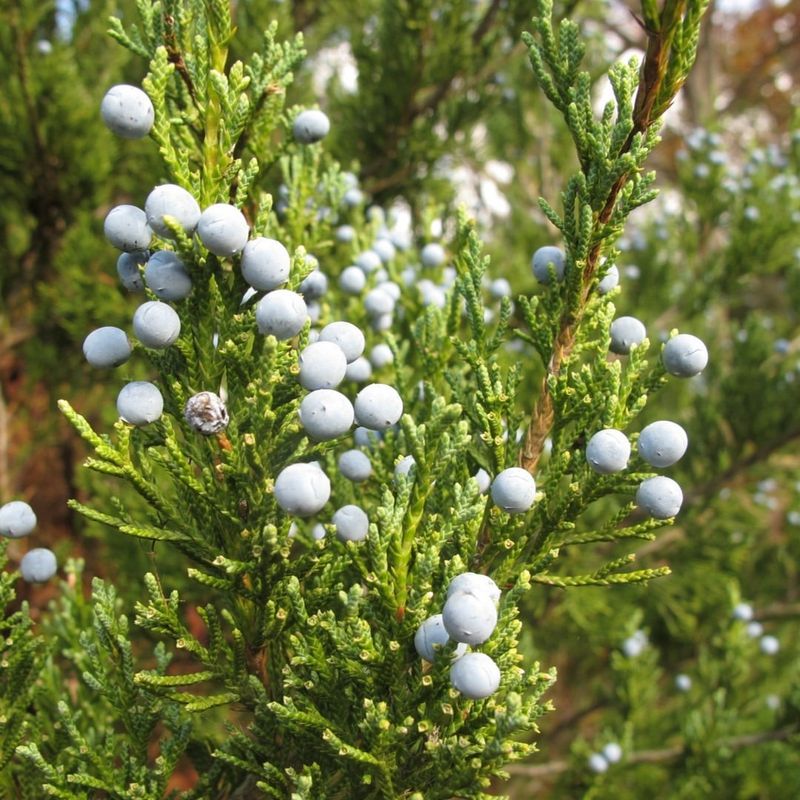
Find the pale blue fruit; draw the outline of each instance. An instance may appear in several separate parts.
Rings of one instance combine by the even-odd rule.
[[[636,504],[649,512],[655,519],[668,519],[675,516],[680,510],[683,500],[683,493],[676,481],[664,476],[658,476],[644,480],[640,485],[636,494]]]
[[[544,246],[537,249],[534,253],[531,260],[531,268],[536,279],[543,284],[549,284],[550,280],[550,264],[554,267],[556,280],[560,282],[564,280],[566,262],[564,252],[557,247],[553,246]]]
[[[317,466],[312,464],[299,463],[288,466],[281,471],[277,477],[274,488],[274,494],[279,506],[287,513],[297,516],[304,517],[312,516],[321,510],[329,500],[331,488],[330,482],[326,474]]]
[[[379,288],[374,288],[368,292],[364,299],[364,306],[365,310],[371,317],[376,318],[389,314],[394,310],[395,302],[390,294]]]
[[[147,136],[151,129],[154,121],[154,107],[147,94],[137,87],[125,84],[120,84],[110,88],[102,99],[100,110],[102,118],[106,126],[115,134],[125,139],[138,139]]]
[[[105,326],[95,330],[88,334],[83,343],[83,353],[88,363],[94,367],[109,368],[118,366],[126,362],[131,354],[131,345],[127,335],[122,329],[111,326]]]
[[[414,646],[419,656],[432,664],[438,652],[451,640],[444,627],[442,614],[435,614],[422,622],[415,633]],[[459,643],[451,657],[458,658],[466,652],[468,646],[464,643]]]
[[[141,251],[133,251],[129,253],[125,252],[121,253],[117,260],[117,273],[124,288],[130,292],[140,292],[144,290],[144,282],[138,265],[145,265],[149,258],[149,251],[143,250]]]
[[[309,317],[306,303],[300,294],[285,289],[277,289],[264,296],[257,304],[255,314],[259,330],[262,334],[273,335],[279,340],[285,340],[290,339],[299,334]]]
[[[369,530],[369,520],[367,515],[360,507],[350,504],[339,508],[334,514],[332,520],[336,530],[336,534],[339,539],[343,541],[361,541],[367,538]]]
[[[618,763],[621,760],[623,753],[622,747],[616,742],[610,742],[604,746],[602,750],[602,754],[609,763],[610,764]]]
[[[654,467],[663,468],[673,465],[685,454],[688,446],[688,438],[684,429],[679,425],[671,421],[663,420],[649,424],[641,431],[638,442],[638,451],[643,460]]]
[[[450,684],[467,698],[475,700],[485,699],[494,693],[499,687],[501,679],[501,674],[497,665],[492,658],[483,653],[467,653],[455,661],[450,671]]]
[[[159,419],[163,412],[163,398],[161,392],[154,384],[144,381],[135,381],[125,385],[119,393],[117,399],[117,411],[123,420],[137,427],[146,425]]]
[[[344,379],[347,367],[346,357],[340,347],[332,342],[318,341],[307,346],[299,355],[299,380],[302,386],[308,390],[325,389],[331,389],[337,387]]]
[[[352,363],[363,354],[365,346],[365,339],[364,334],[357,326],[345,321],[336,321],[325,326],[320,333],[320,341],[329,341],[338,345],[345,354],[348,364]]]
[[[372,377],[372,366],[368,359],[364,357],[360,357],[348,364],[345,376],[347,380],[357,383],[366,383]]]
[[[431,242],[425,245],[422,249],[420,256],[423,267],[432,268],[439,266],[445,262],[446,258],[446,252],[440,243]]]
[[[619,271],[617,265],[611,265],[602,279],[598,284],[598,290],[601,295],[606,295],[619,285]]]
[[[57,561],[54,553],[50,550],[46,548],[34,548],[26,553],[21,560],[20,565],[20,572],[24,580],[31,583],[43,583],[49,580],[56,574],[57,568]]]
[[[496,605],[499,603],[501,592],[494,580],[489,576],[484,574],[469,572],[465,572],[454,577],[449,583],[446,596],[449,597],[459,591],[468,592],[474,594],[485,594]]]
[[[243,250],[248,241],[249,233],[249,227],[247,221],[241,211],[233,205],[218,203],[210,206],[203,211],[196,226],[196,232],[203,245],[212,253],[221,257],[229,257]]]
[[[154,188],[147,197],[144,208],[149,226],[162,238],[175,239],[174,235],[164,222],[164,216],[170,216],[176,220],[189,237],[193,234],[201,215],[200,206],[190,192],[177,184],[164,184]]]
[[[491,484],[491,496],[496,505],[511,514],[526,513],[534,503],[536,492],[535,480],[525,469],[513,467],[504,470],[497,475]]]
[[[335,229],[334,234],[337,241],[341,243],[349,243],[353,241],[355,237],[355,229],[350,225],[341,225]]]
[[[586,455],[587,461],[593,470],[601,474],[610,474],[624,470],[627,466],[631,451],[630,443],[626,435],[621,431],[614,429],[604,429],[594,434],[590,439],[586,448]]]
[[[354,482],[362,482],[368,479],[373,473],[372,465],[368,456],[359,450],[353,449],[344,452],[339,457],[338,462],[338,468],[341,474],[346,478]]]
[[[394,472],[395,476],[408,476],[412,468],[416,467],[416,461],[413,455],[407,455],[398,462],[397,463],[394,468]]]
[[[633,347],[642,343],[646,337],[646,329],[642,322],[635,318],[630,316],[624,316],[616,319],[611,323],[610,330],[610,335],[611,339],[610,348],[611,352],[620,355],[627,355]]]
[[[671,338],[665,345],[662,354],[662,360],[667,371],[677,377],[692,377],[703,371],[708,364],[708,351],[702,340],[690,334],[679,334]]]
[[[289,253],[282,243],[273,239],[262,237],[257,237],[247,242],[242,251],[241,262],[241,270],[244,278],[250,286],[260,291],[270,291],[279,287],[287,282],[290,274],[291,260]]]
[[[367,275],[381,268],[382,262],[380,256],[374,250],[368,250],[358,254],[354,260],[355,265],[361,269],[364,274]]]
[[[497,623],[497,609],[491,597],[486,592],[456,591],[447,598],[443,610],[443,623],[450,637],[455,641],[475,645],[485,642],[492,635]]]
[[[327,441],[338,437],[349,431],[352,426],[354,418],[353,406],[348,398],[339,392],[331,389],[320,389],[311,392],[302,400],[299,411],[300,421],[309,438],[315,441]]]
[[[145,212],[136,206],[128,205],[119,205],[109,211],[104,221],[104,235],[111,245],[122,251],[129,252],[143,250],[149,247],[152,237],[152,232],[147,223]]]
[[[30,505],[24,501],[16,500],[4,504],[0,509],[0,535],[10,538],[20,538],[28,535],[35,529],[37,522],[36,516]]]
[[[320,299],[325,295],[328,289],[328,278],[320,269],[314,269],[301,283],[298,290],[304,297],[307,302]]]
[[[375,369],[379,369],[392,363],[394,358],[391,348],[386,343],[381,343],[374,346],[370,353],[369,359],[372,365]]]
[[[602,754],[598,753],[593,753],[589,758],[587,762],[590,770],[595,773],[600,774],[606,772],[609,766],[608,762]]]
[[[383,238],[379,238],[372,244],[372,249],[379,257],[382,263],[387,264],[396,257],[396,250],[393,244],[389,239]]]
[[[403,401],[396,389],[386,384],[373,383],[360,390],[355,399],[355,413],[358,424],[371,430],[384,430],[398,422],[403,412]]]
[[[299,144],[311,144],[316,143],[323,139],[328,133],[330,129],[330,122],[326,114],[320,110],[312,109],[301,111],[295,118],[292,129],[294,138]]]
[[[144,274],[145,281],[153,293],[162,300],[173,301],[185,299],[192,292],[192,281],[183,263],[176,253],[166,250],[154,252],[149,258]]]
[[[133,318],[133,325],[134,333],[141,343],[147,347],[155,349],[163,349],[172,345],[178,339],[181,329],[180,319],[176,311],[170,306],[159,301],[148,301],[138,307]]]

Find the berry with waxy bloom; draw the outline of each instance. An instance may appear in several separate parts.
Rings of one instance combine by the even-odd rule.
[[[154,188],[147,197],[144,208],[149,226],[162,238],[173,239],[174,235],[165,223],[164,217],[169,216],[175,219],[187,235],[192,236],[201,215],[201,210],[195,198],[184,188],[175,184],[164,184]]]
[[[319,340],[332,342],[338,345],[345,354],[348,365],[360,357],[364,351],[365,345],[365,335],[357,326],[345,321],[336,321],[325,326],[320,333]]]
[[[343,452],[340,456],[337,463],[340,473],[348,479],[354,482],[362,482],[368,479],[372,474],[372,465],[368,456],[360,450],[354,449]]]
[[[471,572],[465,572],[457,575],[451,580],[448,586],[447,593],[448,598],[457,592],[462,591],[469,592],[475,594],[486,594],[496,606],[499,603],[501,592],[494,580],[489,575]]]
[[[163,249],[152,254],[148,260],[144,275],[147,286],[162,300],[173,301],[185,299],[192,291],[192,281],[183,263],[176,253]]]
[[[37,522],[36,514],[28,503],[18,500],[5,503],[0,509],[0,536],[11,538],[20,538],[28,535],[35,529]]]
[[[120,84],[112,87],[106,92],[101,103],[100,111],[104,123],[114,134],[127,139],[138,139],[147,136],[151,129],[154,121],[154,107],[147,94],[138,87],[125,84]]]
[[[104,222],[104,234],[109,243],[118,249],[126,252],[139,251],[148,248],[152,239],[152,232],[147,223],[147,219],[144,211],[136,206],[128,205],[119,205],[111,209],[106,216]]]
[[[379,343],[372,348],[369,358],[370,362],[375,369],[379,369],[392,363],[394,359],[394,356],[390,347],[384,343]]]
[[[134,381],[125,385],[119,393],[117,399],[117,411],[123,420],[137,427],[146,425],[157,420],[163,414],[163,398],[158,387],[147,381]]]
[[[616,742],[608,742],[602,749],[602,754],[608,762],[610,764],[617,763],[621,760],[623,753],[622,747]]]
[[[496,476],[491,485],[491,496],[496,505],[511,514],[526,513],[534,503],[536,492],[535,480],[526,470],[516,467],[512,467],[504,470]]]
[[[423,266],[430,268],[439,266],[445,262],[446,258],[446,252],[440,243],[431,242],[425,245],[421,252],[421,259]]]
[[[373,383],[360,390],[355,399],[355,413],[358,424],[373,430],[384,430],[398,422],[403,412],[403,401],[396,389],[386,384]]]
[[[117,260],[117,273],[124,288],[130,292],[139,292],[144,290],[144,282],[138,265],[145,265],[149,258],[149,253],[146,249],[141,251],[133,251],[129,253],[125,252],[121,253]]]
[[[684,429],[679,425],[671,421],[661,420],[650,424],[643,429],[638,440],[638,453],[649,464],[655,467],[662,468],[675,464],[685,453],[688,446],[688,438]]]
[[[475,700],[485,699],[494,693],[499,688],[501,677],[500,671],[493,659],[484,653],[467,653],[455,661],[450,670],[450,679],[451,685],[467,698]]]
[[[242,250],[241,265],[242,275],[249,285],[259,291],[270,291],[284,285],[289,278],[291,262],[290,254],[282,243],[274,239],[262,237],[257,237],[247,242]]]
[[[115,367],[125,363],[131,356],[131,345],[127,335],[122,329],[111,326],[104,326],[89,333],[83,342],[83,353],[88,363],[94,367],[105,368]]]
[[[346,267],[339,276],[339,286],[346,294],[360,294],[364,289],[366,285],[366,277],[363,271],[358,267],[354,265]]]
[[[203,245],[213,254],[222,257],[229,257],[243,250],[248,241],[249,233],[249,226],[242,212],[234,206],[229,204],[219,203],[210,206],[203,211],[197,223],[196,233]]]
[[[294,138],[299,144],[312,144],[321,141],[328,133],[330,129],[330,123],[329,119],[325,113],[316,109],[309,109],[301,112],[296,116],[293,122],[292,130]]]
[[[610,346],[611,352],[620,355],[627,355],[633,347],[642,343],[646,337],[646,330],[644,325],[637,319],[631,316],[624,316],[616,319],[611,323],[610,330],[611,341]]]
[[[420,657],[429,662],[433,662],[440,649],[448,643],[450,639],[444,626],[441,613],[427,618],[422,622],[415,633],[414,642],[415,649]],[[459,643],[453,654],[453,658],[458,658],[466,652],[468,646],[464,643]]]
[[[589,441],[586,448],[586,455],[587,461],[593,470],[601,474],[609,474],[621,471],[626,468],[630,456],[631,448],[627,436],[621,431],[614,429],[603,429],[594,434]]]
[[[635,500],[637,505],[644,508],[654,517],[658,519],[668,519],[676,515],[680,510],[683,500],[683,493],[676,481],[664,476],[657,476],[645,480],[641,483],[637,491]]]
[[[550,264],[554,267],[556,280],[560,282],[564,279],[565,269],[565,256],[562,250],[554,246],[544,246],[537,249],[534,253],[531,260],[531,268],[535,277],[540,283],[547,284],[550,282]]]
[[[178,339],[181,329],[180,318],[173,308],[165,303],[158,301],[148,301],[138,307],[133,318],[133,327],[135,335],[144,346],[154,349],[163,349],[172,345]]]
[[[20,565],[20,572],[24,580],[31,583],[44,583],[51,579],[56,573],[57,569],[57,561],[54,553],[49,548],[34,548],[26,553],[21,560]]]
[[[274,336],[279,340],[291,339],[300,332],[308,319],[308,309],[302,296],[289,290],[277,289],[264,296],[257,305],[255,313],[257,325],[261,333]]]
[[[320,511],[328,501],[331,489],[330,482],[326,474],[315,464],[300,463],[286,466],[277,477],[274,488],[274,494],[279,506],[286,512],[295,516],[308,517]]]
[[[592,753],[587,762],[590,770],[595,773],[600,774],[605,772],[608,770],[609,764],[606,758],[600,753]]]
[[[703,371],[708,364],[708,352],[704,343],[697,337],[690,334],[678,334],[667,341],[662,352],[662,360],[667,371],[677,377],[692,377]]]
[[[303,349],[299,356],[299,381],[304,388],[311,390],[336,388],[344,379],[347,368],[346,356],[339,346],[332,342],[318,341]]]
[[[341,507],[334,513],[332,521],[336,529],[336,533],[338,538],[343,541],[362,541],[367,537],[369,529],[369,520],[367,514],[358,506],[350,504]]]
[[[493,600],[487,592],[457,591],[448,596],[442,612],[444,625],[451,638],[455,641],[475,645],[485,642],[492,635],[497,623],[497,609]]]
[[[611,265],[602,279],[598,282],[598,290],[601,295],[607,294],[619,285],[619,268],[615,265]]]
[[[347,380],[357,383],[366,383],[372,377],[372,366],[368,359],[362,356],[358,358],[354,361],[348,364],[345,376]]]
[[[348,398],[336,390],[328,389],[320,389],[311,392],[301,401],[299,413],[301,424],[310,438],[315,441],[327,441],[338,437],[350,430],[354,419],[354,413],[353,406]]]

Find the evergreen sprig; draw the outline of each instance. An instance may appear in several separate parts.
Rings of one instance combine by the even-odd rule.
[[[677,87],[685,74],[677,65],[653,77],[648,59],[637,85],[635,64],[619,65],[610,74],[616,100],[597,118],[591,107],[591,80],[580,68],[585,50],[576,24],[566,20],[554,31],[551,6],[543,1],[529,45],[534,72],[572,134],[581,170],[566,185],[561,213],[541,205],[565,238],[566,279],[535,298],[520,300],[522,322],[505,298],[494,321],[487,321],[482,285],[490,264],[473,224],[461,213],[452,249],[455,286],[435,303],[411,287],[396,302],[407,345],[387,337],[396,362],[385,369],[403,390],[405,413],[397,426],[370,440],[374,477],[356,490],[334,467],[347,437],[315,442],[300,425],[299,352],[310,340],[310,323],[292,341],[261,335],[238,257],[217,257],[167,219],[173,238],[155,242],[180,254],[193,281],[191,296],[177,303],[182,332],[174,347],[162,352],[135,346],[162,388],[165,414],[149,427],[117,421],[112,435],[101,435],[64,400],[59,408],[93,452],[85,465],[134,492],[136,503],[115,498],[111,510],[72,500],[72,509],[127,536],[150,542],[154,560],[177,553],[191,588],[173,589],[155,570],[144,577],[145,596],[136,604],[136,627],[159,642],[150,658],[138,658],[112,586],[94,582],[91,629],[82,638],[81,681],[119,726],[99,736],[66,701],[57,705],[59,753],[42,742],[24,744],[16,751],[39,770],[51,797],[77,797],[76,789],[127,798],[159,797],[183,752],[204,768],[193,796],[355,797],[482,798],[506,765],[535,751],[527,738],[550,705],[542,699],[556,673],[521,665],[519,605],[535,584],[560,587],[637,583],[667,574],[666,568],[631,569],[634,555],[602,552],[602,563],[572,576],[562,574],[558,557],[573,546],[651,538],[662,522],[630,518],[630,496],[647,473],[639,463],[619,475],[599,476],[585,463],[585,440],[602,426],[628,425],[663,381],[664,369],[647,362],[648,342],[633,350],[625,366],[607,360],[612,301],[594,292],[630,210],[651,198],[652,177],[641,170],[655,143],[663,86]],[[150,63],[143,85],[156,108],[152,135],[170,179],[191,191],[202,205],[235,201],[257,235],[280,239],[292,255],[288,289],[297,290],[314,267],[307,253],[328,259],[333,280],[374,239],[379,227],[352,214],[354,244],[337,242],[333,232],[348,180],[318,145],[300,146],[287,133],[298,109],[286,106],[286,90],[304,53],[301,37],[279,44],[275,25],[249,63],[227,60],[235,31],[227,0],[140,2],[138,26],[112,21],[111,35]],[[501,685],[492,696],[472,701],[450,685],[452,643],[430,664],[419,658],[413,639],[420,623],[443,608],[449,581],[470,568],[491,574],[503,590],[496,632],[480,649],[500,667]],[[363,543],[318,535],[309,521],[288,515],[275,497],[275,482],[283,468],[314,460],[331,476],[335,501],[353,500],[369,512],[369,532]],[[477,467],[494,476],[517,462],[534,471],[552,429],[552,453],[537,471],[537,501],[529,514],[508,514],[480,490]],[[509,361],[505,348],[517,331],[535,347],[547,374],[525,440],[515,438],[530,408],[520,396],[526,365]],[[203,437],[184,418],[185,401],[202,390],[223,397],[231,420],[223,432]],[[314,312],[321,324],[346,317],[378,341],[381,330],[359,301],[331,291]],[[658,34],[675,40],[673,63],[687,64],[698,9],[664,12]],[[414,249],[397,253],[385,276],[399,283],[418,256]],[[391,23],[384,15],[379,38],[429,12],[426,3]],[[626,498],[620,510],[598,523],[593,504],[613,496]],[[228,716],[230,737],[202,735],[223,714]],[[402,455],[415,462],[405,476],[394,469]],[[152,739],[159,738],[160,756],[151,757]],[[189,607],[190,590],[204,599]]]

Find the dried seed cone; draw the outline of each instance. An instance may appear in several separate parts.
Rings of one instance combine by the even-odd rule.
[[[225,404],[219,396],[211,392],[205,391],[188,398],[184,410],[184,417],[190,426],[204,435],[209,436],[223,431],[228,426],[229,416]]]

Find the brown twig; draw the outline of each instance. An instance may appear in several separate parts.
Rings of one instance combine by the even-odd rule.
[[[175,31],[175,21],[173,16],[169,14],[164,14],[165,34],[165,43],[168,54],[168,58],[169,62],[175,65],[175,68],[186,86],[194,105],[199,109],[194,85],[183,57],[177,42]]]

